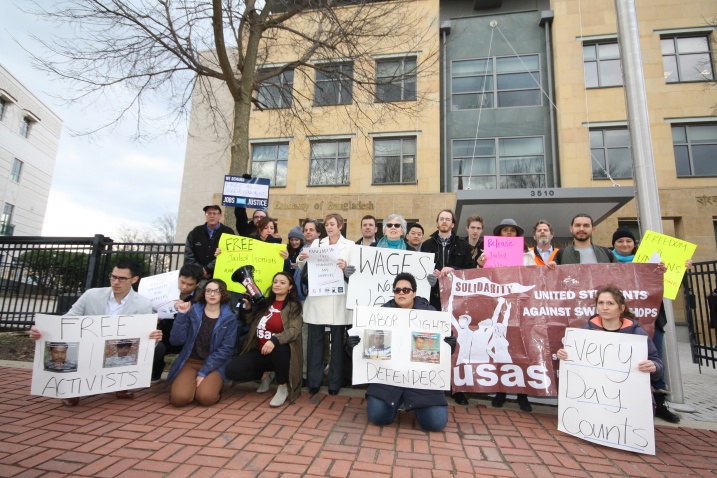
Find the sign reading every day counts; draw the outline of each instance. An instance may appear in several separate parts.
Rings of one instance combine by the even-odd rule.
[[[151,373],[155,341],[148,338],[157,325],[157,314],[103,316],[56,316],[37,314],[34,322],[43,335],[36,343],[31,390],[31,394],[59,398],[71,398],[150,386]]]
[[[376,383],[408,388],[438,390],[450,390],[450,376],[451,354],[450,346],[444,342],[443,338],[451,334],[449,314],[442,312],[397,308],[356,306],[354,310],[353,328],[348,331],[349,335],[358,335],[362,341],[353,349],[353,384]]]
[[[652,402],[649,373],[640,372],[637,367],[638,363],[648,359],[647,340],[645,336],[569,328],[565,331],[564,348],[568,353],[568,359],[560,362],[560,374],[558,401],[558,430],[592,442],[619,449],[655,455],[654,423],[652,411]]]
[[[243,293],[247,290],[241,283],[233,282],[231,278],[233,273],[242,266],[249,265],[254,266],[254,281],[261,292],[266,292],[271,285],[274,275],[283,270],[284,260],[279,252],[286,249],[286,245],[269,243],[256,239],[233,235],[224,233],[220,238],[219,247],[222,252],[217,258],[213,277],[222,280],[226,283],[228,290],[239,293]]]

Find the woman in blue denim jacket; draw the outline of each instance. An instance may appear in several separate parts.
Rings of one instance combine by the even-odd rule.
[[[195,304],[178,301],[175,305],[178,311],[170,338],[170,344],[184,347],[173,364],[168,375],[168,381],[172,382],[170,397],[170,403],[175,406],[184,406],[196,399],[201,405],[208,406],[219,402],[225,377],[224,371],[233,354],[236,342],[237,330],[237,322],[236,317],[230,306],[230,295],[223,280],[213,279],[206,283],[203,293]]]

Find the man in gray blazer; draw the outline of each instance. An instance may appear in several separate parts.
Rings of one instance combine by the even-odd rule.
[[[81,296],[66,315],[71,316],[152,314],[153,312],[150,301],[133,290],[132,285],[139,281],[140,268],[135,262],[128,260],[119,260],[113,269],[109,277],[111,287],[89,289]],[[117,391],[116,396],[121,399],[134,399],[134,391]],[[76,406],[79,402],[79,396],[61,400],[65,406]],[[34,340],[40,339],[41,333],[34,325],[30,331],[30,338]],[[159,342],[162,338],[162,331],[154,330],[148,337]]]

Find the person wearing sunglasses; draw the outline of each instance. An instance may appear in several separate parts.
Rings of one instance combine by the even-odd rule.
[[[371,423],[381,426],[393,423],[401,405],[405,405],[405,411],[414,411],[419,424],[422,429],[429,431],[441,431],[447,423],[448,418],[446,397],[444,391],[407,388],[389,385],[372,383],[368,385],[366,392],[367,404],[367,416]],[[417,284],[414,276],[409,273],[399,273],[395,278],[393,284],[394,298],[385,303],[382,307],[436,311],[434,307],[430,305],[427,299],[416,295]],[[350,349],[359,344],[362,339],[358,336],[349,336],[348,345]],[[450,345],[452,352],[455,348],[456,342],[455,336],[444,337],[444,341]]]
[[[209,406],[218,402],[221,397],[221,391],[226,378],[225,369],[232,357],[237,337],[237,322],[236,317],[230,305],[230,294],[224,282],[218,279],[212,279],[206,283],[203,292],[194,304],[180,300],[174,303],[178,311],[170,338],[171,345],[183,347],[169,371],[167,381],[172,383],[170,395],[170,404],[179,407],[184,406],[195,400],[203,406]]]

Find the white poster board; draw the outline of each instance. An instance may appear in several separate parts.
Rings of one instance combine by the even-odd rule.
[[[561,361],[559,373],[558,430],[594,443],[624,450],[655,455],[654,424],[650,383],[650,374],[638,371],[637,364],[648,357],[646,336],[568,328],[565,333],[564,346],[570,360]]]
[[[157,325],[157,316],[153,314],[135,315],[62,317],[49,315],[37,314],[34,322],[43,335],[36,343],[31,390],[31,394],[56,398],[71,398],[145,387],[150,386],[155,341],[148,338]]]
[[[353,246],[350,251],[348,264],[356,267],[356,272],[351,275],[347,293],[347,308],[352,309],[358,306],[380,306],[389,300],[393,298],[393,282],[397,274],[404,272],[410,273],[415,277],[417,284],[417,296],[429,299],[431,288],[426,277],[434,271],[435,266],[433,253],[428,253],[362,246]]]
[[[377,383],[407,388],[450,391],[451,349],[442,339],[451,333],[450,316],[448,312],[443,312],[408,309],[358,306],[354,308],[353,328],[348,331],[349,335],[358,335],[362,340],[353,350],[353,384]]]
[[[310,296],[317,296],[340,295],[344,294],[346,285],[343,272],[338,266],[337,262],[340,257],[340,246],[336,244],[329,246],[312,247],[306,251],[309,253],[307,260],[308,270],[308,284]]]
[[[142,278],[139,283],[138,289],[138,293],[146,298],[151,302],[153,310],[157,311],[158,315],[160,319],[173,319],[177,311],[173,304],[179,299],[180,295],[178,286],[179,270],[168,272]]]

